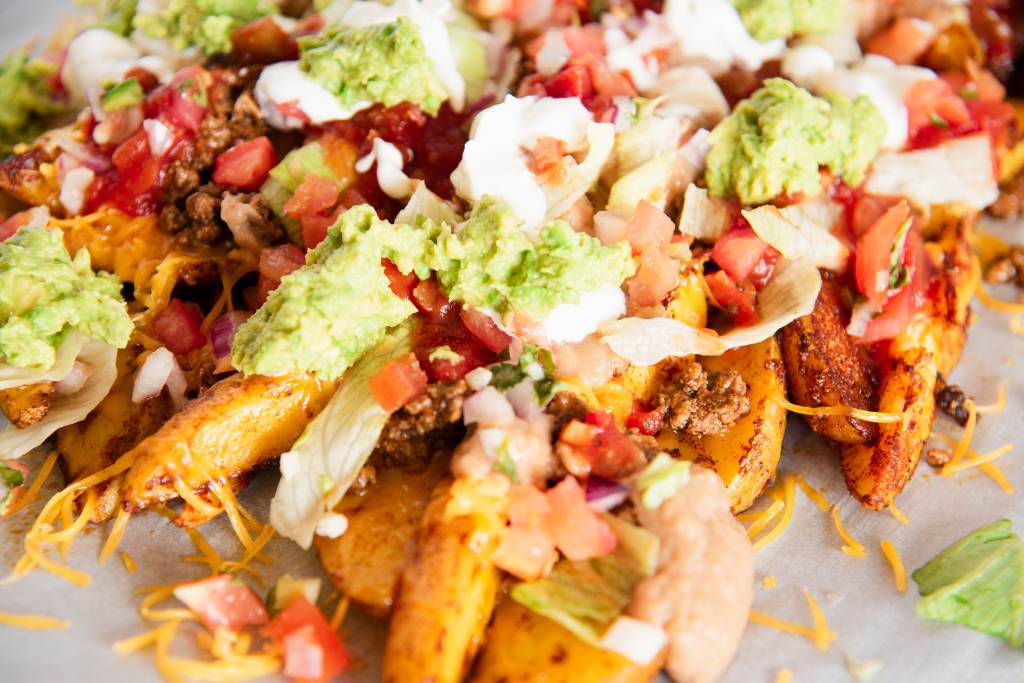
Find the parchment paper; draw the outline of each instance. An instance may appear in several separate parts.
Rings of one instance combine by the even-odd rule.
[[[904,595],[896,591],[890,569],[879,549],[880,539],[891,538],[911,572],[956,538],[998,517],[1010,517],[1024,533],[1024,491],[1009,497],[976,468],[947,481],[923,463],[897,502],[912,523],[905,527],[889,514],[864,511],[846,494],[835,456],[792,415],[781,470],[798,472],[840,506],[847,529],[867,548],[869,556],[860,560],[843,555],[831,520],[798,491],[795,517],[783,536],[759,554],[756,609],[808,625],[811,621],[801,590],[807,588],[819,599],[831,628],[840,636],[828,652],[820,652],[806,639],[751,624],[725,683],[771,682],[780,668],[792,669],[796,683],[852,680],[843,659],[847,655],[883,662],[874,682],[1024,681],[1024,655],[995,639],[958,627],[922,621],[914,613],[916,591],[912,582]],[[179,557],[195,551],[181,530],[153,513],[132,521],[122,545],[139,567],[130,575],[117,556],[101,568],[95,562],[105,529],[79,538],[68,559],[73,565],[92,574],[93,586],[82,589],[39,570],[16,584],[0,586],[0,610],[53,615],[71,619],[71,629],[61,632],[26,631],[0,626],[0,679],[3,683],[128,681],[146,683],[162,681],[154,667],[150,650],[124,657],[112,652],[111,643],[149,628],[138,615],[133,588],[205,576],[202,566],[181,563]],[[976,318],[963,360],[952,377],[982,404],[994,401],[1000,381],[1010,379],[1007,411],[981,419],[973,445],[979,453],[1016,441],[1019,449],[998,462],[1014,485],[1024,490],[1024,441],[1018,437],[1024,418],[1024,338],[1010,333],[1009,317],[975,305]],[[68,2],[57,0],[5,0],[0,7],[0,44],[7,49],[53,29]],[[341,679],[351,683],[371,683],[380,679],[379,662],[385,630],[382,622],[352,611],[345,623],[346,641],[359,663]],[[264,571],[269,583],[280,573],[322,577],[316,557],[279,538],[266,549],[276,562]],[[34,514],[27,510],[0,525],[0,575],[6,575],[20,555],[20,542]],[[244,505],[265,519],[275,477],[264,475],[239,496]],[[201,529],[224,557],[238,557],[241,549],[223,518]],[[958,436],[960,430],[949,418],[939,417],[934,430]],[[175,655],[196,656],[192,640],[182,637],[175,645]],[[1024,227],[997,226],[994,230],[1019,241],[1024,238]],[[770,575],[778,579],[775,589],[763,588],[761,578]],[[1014,294],[1009,287],[992,291],[1009,300]],[[60,476],[54,476],[45,492],[52,493]]]

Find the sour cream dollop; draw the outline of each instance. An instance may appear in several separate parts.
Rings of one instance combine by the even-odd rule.
[[[260,106],[262,116],[274,127],[282,130],[302,128],[307,122],[315,125],[349,118],[359,111],[372,106],[372,102],[360,102],[349,108],[342,107],[332,93],[310,78],[308,74],[300,69],[298,61],[286,61],[267,66],[262,72],[254,89],[254,94]]]

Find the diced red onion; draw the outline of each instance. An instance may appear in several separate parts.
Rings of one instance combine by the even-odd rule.
[[[161,157],[170,149],[174,142],[174,133],[168,126],[158,119],[147,119],[143,121],[142,125],[146,133],[150,152],[156,157]]]
[[[501,423],[511,421],[516,417],[513,407],[505,396],[492,386],[487,386],[466,399],[463,404],[463,420],[466,425],[479,422]]]
[[[663,629],[641,620],[620,614],[615,620],[602,637],[601,644],[603,648],[617,653],[638,664],[645,665],[652,661],[665,646],[667,642],[667,636]]]
[[[186,383],[185,377],[177,363],[175,355],[162,346],[151,353],[137,372],[132,394],[132,402],[139,403],[151,399],[159,395],[166,385],[172,402],[176,410],[184,404]]]
[[[65,171],[60,186],[59,200],[71,215],[78,215],[81,211],[85,204],[87,190],[95,178],[95,173],[92,169],[82,166]]]
[[[68,129],[59,129],[52,134],[52,138],[59,148],[73,157],[92,170],[98,173],[109,169],[112,165],[109,159],[80,141],[74,139]]]
[[[466,374],[465,379],[469,387],[474,391],[482,389],[489,384],[493,376],[492,371],[485,367],[478,367]]]
[[[240,325],[252,314],[245,311],[235,311],[223,315],[214,322],[210,329],[209,336],[214,356],[219,359],[229,355],[235,334]]]
[[[591,475],[587,478],[585,495],[587,503],[591,508],[603,512],[610,511],[625,501],[629,493],[629,489],[623,484],[595,475]]]
[[[75,361],[69,374],[62,379],[55,383],[55,391],[58,396],[65,396],[77,393],[85,384],[91,375],[93,368],[89,365],[80,361]]]
[[[531,419],[543,414],[543,409],[538,402],[534,382],[529,379],[524,379],[506,392],[505,396],[507,400],[512,406],[517,416],[524,419]]]

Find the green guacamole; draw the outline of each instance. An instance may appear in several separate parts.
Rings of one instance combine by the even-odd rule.
[[[958,624],[1003,639],[1015,647],[1024,647],[1024,542],[1013,532],[1010,520],[1003,519],[978,529],[941,552],[912,575],[921,596],[917,604],[917,612],[921,617]]]
[[[0,62],[0,100],[4,103],[0,110],[0,154],[8,154],[15,144],[32,140],[45,130],[50,117],[67,111],[66,105],[55,98],[50,79],[56,74],[57,66],[51,62],[30,57],[26,52],[13,52]]]
[[[449,268],[439,273],[439,279],[451,297],[478,308],[490,308],[502,315],[512,310],[523,312],[538,320],[544,317],[560,304],[578,302],[583,294],[607,284],[619,284],[636,271],[629,247],[626,242],[606,247],[597,239],[575,231],[565,221],[554,221],[543,227],[535,244],[519,227],[522,223],[502,201],[486,196],[478,204],[457,237],[464,254],[452,259]]]
[[[784,78],[767,79],[762,88],[738,104],[732,113],[716,126],[709,139],[711,150],[707,156],[706,180],[709,191],[718,197],[736,197],[747,205],[762,204],[781,194],[814,196],[821,191],[819,168],[826,167],[849,184],[858,186],[878,151],[885,133],[884,119],[870,100],[862,96],[852,101],[840,94],[819,99]]]
[[[73,329],[118,347],[125,347],[133,327],[122,300],[120,283],[110,274],[92,272],[88,251],[81,249],[72,260],[65,247],[61,230],[36,227],[22,229],[0,244],[0,357],[5,363],[21,367],[48,369],[55,362],[56,352],[68,331]]]
[[[823,34],[834,32],[840,28],[844,20],[846,3],[842,0],[731,0],[750,34],[759,41],[788,38],[795,35]]]
[[[157,13],[136,13],[131,25],[151,37],[168,40],[176,50],[184,50],[195,45],[208,55],[231,53],[232,47],[230,35],[236,29],[259,18],[276,13],[279,8],[279,0],[171,0]]]
[[[276,375],[294,371],[310,371],[326,379],[337,378],[390,330],[415,312],[413,304],[393,294],[380,260],[389,259],[403,274],[414,273],[423,280],[435,273],[449,297],[472,306],[504,313],[515,309],[539,319],[559,304],[577,302],[583,294],[608,283],[618,285],[635,270],[627,244],[605,246],[595,239],[574,231],[561,220],[546,225],[535,244],[518,228],[520,222],[502,202],[485,196],[457,234],[446,224],[420,219],[416,226],[383,222],[369,206],[361,205],[346,211],[329,230],[327,238],[307,255],[306,266],[284,277],[265,303],[237,332],[231,353],[234,366],[246,374]]]
[[[390,106],[405,102],[417,103],[427,114],[434,115],[447,97],[447,92],[436,75],[432,61],[427,57],[423,43],[414,24],[404,16],[393,22],[363,27],[340,27],[323,34],[300,39],[301,57],[300,66],[317,82],[336,96],[341,106],[348,108],[363,102],[372,102]]]

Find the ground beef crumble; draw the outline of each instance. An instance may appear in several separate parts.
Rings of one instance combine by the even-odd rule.
[[[749,413],[750,405],[747,386],[738,372],[730,370],[721,372],[707,373],[696,360],[679,361],[675,371],[659,390],[653,402],[656,406],[665,410],[666,424],[678,433],[696,439],[707,435],[725,433],[741,417]]]
[[[428,386],[426,393],[415,399],[393,414],[385,426],[371,459],[372,464],[387,467],[403,467],[429,461],[438,451],[453,448],[466,433],[462,421],[462,404],[470,391],[464,380],[452,383],[440,382]]]
[[[1018,287],[1024,288],[1024,246],[1015,245],[1009,248],[1008,252],[990,264],[986,269],[985,278],[988,283],[1013,283]]]
[[[941,375],[937,379],[935,391],[936,405],[942,412],[951,417],[962,426],[966,425],[969,415],[967,404],[970,399],[958,385],[947,383]]]
[[[546,407],[545,412],[553,418],[552,425],[552,442],[557,441],[565,425],[574,420],[584,422],[589,409],[584,401],[574,393],[566,391],[555,393]]]
[[[988,209],[989,214],[1001,219],[1017,219],[1024,211],[1024,173],[1019,173],[1000,189],[1000,194],[998,198]]]

